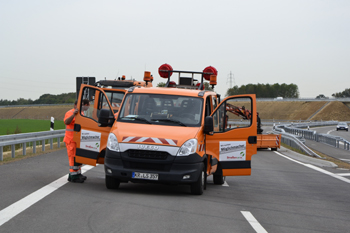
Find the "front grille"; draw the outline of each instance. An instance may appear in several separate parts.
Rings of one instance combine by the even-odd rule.
[[[124,162],[124,166],[125,168],[141,170],[145,170],[162,171],[166,171],[170,170],[171,165],[169,164],[159,164],[149,163],[131,162]]]
[[[128,150],[127,152],[129,157],[135,158],[150,159],[164,160],[167,158],[168,154],[167,152],[157,151],[139,150]]]

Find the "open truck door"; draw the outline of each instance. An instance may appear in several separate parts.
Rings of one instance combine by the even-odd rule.
[[[223,183],[224,177],[227,176],[234,176],[251,175],[251,159],[252,155],[257,153],[257,130],[256,107],[256,99],[255,94],[250,95],[246,95],[231,96],[226,98],[220,103],[207,120],[213,124],[213,132],[206,135],[206,154],[211,155],[212,160],[217,160],[212,163],[217,164],[217,168],[214,174],[214,183]],[[220,180],[216,182],[215,180]]]
[[[121,97],[125,95],[126,90],[119,90],[111,92],[106,92],[101,88],[88,85],[81,85],[78,101],[78,109],[81,110],[81,104],[83,99],[87,99],[90,101],[90,105],[89,109],[75,116],[74,135],[73,140],[77,143],[76,156],[76,162],[96,166],[96,163],[104,164],[104,160],[105,150],[109,133],[115,120],[115,115],[117,114],[117,110],[112,106],[110,100],[113,104],[113,95]]]

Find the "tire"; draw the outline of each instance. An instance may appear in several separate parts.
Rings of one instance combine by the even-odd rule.
[[[277,151],[277,148],[271,148],[271,151]]]
[[[205,187],[206,177],[206,173],[205,168],[203,165],[202,171],[196,182],[191,184],[190,186],[191,190],[191,194],[194,195],[202,195]]]
[[[117,179],[111,176],[107,176],[106,174],[105,179],[105,184],[107,189],[118,189],[120,184],[120,181]]]
[[[214,184],[219,185],[220,185],[224,184],[225,180],[225,175],[224,177],[221,173],[221,175],[217,175],[213,174],[213,180]]]

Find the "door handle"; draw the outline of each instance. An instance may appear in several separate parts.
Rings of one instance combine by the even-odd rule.
[[[257,136],[249,136],[248,139],[248,143],[251,144],[257,144]]]
[[[74,124],[74,131],[76,132],[80,132],[81,128],[81,125],[79,124]]]

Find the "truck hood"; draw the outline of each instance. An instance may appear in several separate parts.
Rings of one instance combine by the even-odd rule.
[[[123,143],[137,143],[154,144],[172,146],[176,146],[180,147],[185,142],[190,139],[195,138],[197,134],[201,127],[169,126],[165,125],[135,124],[118,122],[117,127],[111,131],[117,136],[118,142]]]

